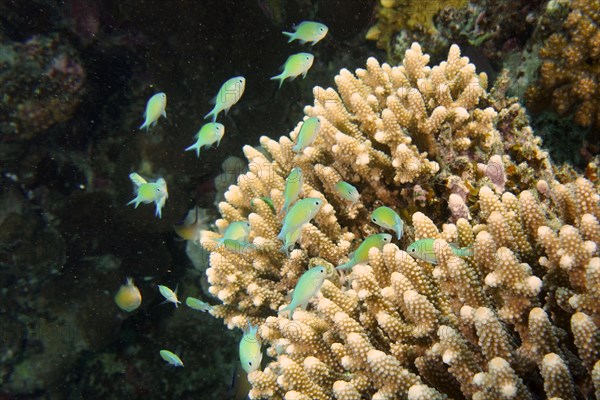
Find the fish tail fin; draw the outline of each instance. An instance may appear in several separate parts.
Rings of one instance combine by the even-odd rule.
[[[283,81],[286,78],[284,77],[282,72],[281,74],[274,76],[269,79],[274,80],[279,80],[279,88],[281,88]]]
[[[198,146],[195,144],[193,144],[185,149],[185,151],[197,150],[196,151],[197,157],[199,157],[200,151],[200,146]]]
[[[145,128],[146,130],[147,132],[149,128],[149,124],[148,126],[147,121],[146,121],[137,129],[141,130]]]
[[[289,37],[288,43],[293,42],[291,41],[295,40],[295,33],[294,33],[283,31],[282,34]]]
[[[204,116],[204,119],[206,119],[210,117],[213,117],[213,121],[211,122],[215,122],[216,120],[216,112],[215,114],[216,107],[215,107],[208,113]]]
[[[465,247],[464,247],[461,249],[464,257],[469,257],[473,256],[474,253],[473,248],[473,243],[472,243]]]
[[[278,315],[288,311],[290,312],[290,314],[289,318],[292,319],[293,317],[294,310],[296,307],[293,303],[292,301],[289,305],[278,311]]]
[[[350,261],[346,263],[336,267],[335,269],[338,270],[345,270],[350,269],[353,265],[352,266],[352,261]]]

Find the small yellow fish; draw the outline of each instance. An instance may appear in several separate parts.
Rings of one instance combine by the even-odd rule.
[[[292,208],[286,214],[284,219],[282,228],[277,238],[283,241],[288,233],[290,233],[298,229],[315,217],[323,204],[323,200],[316,198],[305,198],[296,202]]]
[[[258,330],[258,326],[249,326],[247,332],[244,333],[239,345],[239,355],[242,367],[246,373],[249,373],[259,369],[262,358],[261,343],[257,335]]]
[[[241,254],[248,253],[257,250],[257,247],[253,243],[243,242],[238,240],[230,239],[224,239],[219,245],[218,247],[222,246],[229,251],[234,253]]]
[[[145,111],[143,115],[145,119],[144,123],[138,129],[144,129],[144,128],[148,131],[149,127],[156,125],[157,122],[161,115],[166,118],[166,107],[167,97],[165,93],[161,92],[154,95],[148,100]]]
[[[329,275],[326,267],[322,266],[315,266],[304,273],[298,281],[294,289],[291,303],[279,311],[280,314],[286,311],[290,311],[290,319],[292,319],[294,311],[298,306],[305,310],[309,302],[312,298],[321,288],[325,280]]]
[[[137,309],[141,305],[142,299],[141,294],[139,290],[134,284],[132,278],[128,277],[126,280],[126,284],[122,285],[116,294],[114,298],[115,302],[119,308],[127,312],[131,312]]]
[[[214,143],[218,143],[215,145],[218,147],[222,138],[223,138],[225,131],[224,125],[217,123],[212,122],[206,124],[202,126],[195,136],[197,140],[194,144],[186,148],[185,151],[195,150],[198,158],[200,153],[200,149],[204,146],[207,148],[211,147]]]
[[[408,246],[406,252],[412,256],[435,265],[437,262],[437,257],[435,251],[435,239],[431,238],[424,238],[426,239],[421,239],[414,242]],[[453,244],[449,244],[452,251],[457,257],[469,257],[473,255],[473,252],[471,246],[460,248]]]
[[[130,201],[127,205],[134,204],[134,208],[137,208],[140,203],[147,204],[154,202],[156,207],[156,214],[160,219],[162,215],[162,210],[168,197],[168,193],[166,181],[163,178],[159,178],[156,182],[148,182],[138,174],[134,172],[129,175],[130,180],[134,183],[136,197]]]
[[[302,227],[300,227],[293,231],[286,234],[284,245],[280,248],[280,251],[285,252],[288,257],[289,257],[291,251],[300,238],[302,229]]]
[[[285,35],[289,37],[288,43],[294,40],[298,39],[302,45],[308,42],[313,42],[312,44],[313,46],[321,40],[327,35],[328,31],[328,27],[324,24],[312,21],[304,21],[294,27],[295,33],[287,32],[281,32]]]
[[[181,359],[175,354],[168,350],[160,350],[159,354],[160,354],[161,358],[166,361],[171,365],[174,367],[184,367],[184,365]]]
[[[211,100],[211,104],[215,104],[213,108],[204,118],[212,117],[212,123],[216,122],[217,117],[220,112],[225,111],[226,115],[230,108],[239,101],[243,93],[244,93],[246,80],[241,75],[228,80],[223,84],[215,97]]]
[[[352,185],[344,181],[340,181],[335,184],[335,188],[339,196],[348,201],[354,204],[359,201],[360,195],[356,188]]]
[[[165,302],[171,302],[175,305],[176,309],[181,302],[181,301],[178,300],[177,295],[177,287],[175,291],[173,291],[167,287],[168,286],[158,285],[159,291],[164,298],[165,298]]]
[[[374,210],[371,217],[372,222],[386,229],[394,230],[396,233],[398,241],[402,238],[403,234],[404,224],[401,218],[395,211],[390,208],[385,206],[381,206]]]
[[[302,171],[300,167],[294,167],[291,171],[286,180],[284,191],[284,204],[279,214],[280,218],[286,212],[293,202],[294,203],[303,192],[302,185],[303,187],[303,176]]]
[[[201,231],[206,228],[206,225],[209,218],[204,213],[202,217],[200,215],[200,207],[194,207],[193,209],[189,210],[184,220],[176,225],[173,226],[175,232],[183,239],[187,241],[192,241],[199,242],[200,236]]]
[[[311,145],[315,141],[318,134],[320,130],[321,125],[321,121],[319,117],[310,117],[304,121],[300,129],[299,133],[297,137],[297,141],[292,150],[297,153],[301,152],[307,147]]]
[[[375,247],[381,250],[384,246],[386,244],[390,243],[392,239],[392,236],[388,234],[375,234],[367,237],[351,255],[350,260],[346,263],[335,268],[338,270],[344,270],[352,268],[355,265],[367,262],[368,258],[369,250]]]
[[[230,240],[242,242],[247,242],[251,228],[249,223],[246,221],[236,221],[230,223],[225,230],[223,236],[215,241],[216,243],[223,244],[226,240]]]
[[[297,76],[302,75],[303,79],[312,65],[314,60],[314,56],[309,53],[300,53],[289,56],[284,65],[280,68],[284,70],[280,74],[270,78],[272,80],[279,80],[279,87],[281,87],[284,80],[288,78],[291,80],[295,79]]]
[[[185,302],[187,306],[195,310],[205,312],[210,311],[213,307],[207,303],[196,298],[191,297],[187,297]]]

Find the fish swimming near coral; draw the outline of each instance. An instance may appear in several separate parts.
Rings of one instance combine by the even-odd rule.
[[[165,299],[165,303],[170,302],[174,304],[177,309],[179,304],[182,302],[178,300],[177,295],[177,287],[174,292],[173,290],[172,290],[166,286],[162,285],[158,285],[158,289],[161,294]]]
[[[284,65],[280,68],[283,70],[281,74],[274,76],[269,79],[274,80],[279,80],[279,87],[281,87],[285,79],[290,78],[291,81],[297,77],[297,76],[302,75],[304,78],[311,67],[314,61],[314,56],[309,53],[300,53],[289,56]]]
[[[198,311],[205,312],[209,311],[213,308],[211,305],[205,302],[193,297],[187,297],[185,303],[187,306],[193,309]]]
[[[247,242],[249,235],[251,227],[248,221],[234,221],[229,224],[225,229],[223,236],[220,238],[214,241],[219,244],[223,244],[226,240],[230,240],[242,242]]]
[[[157,179],[155,182],[148,182],[138,174],[134,172],[129,175],[130,180],[134,183],[136,197],[126,204],[129,205],[134,204],[134,208],[137,208],[140,203],[146,204],[155,203],[156,207],[155,215],[161,218],[162,216],[162,210],[168,197],[168,193],[166,181],[162,178]]]
[[[203,146],[207,148],[211,147],[215,142],[217,147],[219,146],[220,142],[224,135],[225,131],[224,125],[218,123],[212,122],[206,124],[202,126],[195,136],[197,140],[194,144],[186,148],[185,151],[195,150],[198,158],[199,157],[200,151]]]
[[[138,288],[134,285],[132,278],[128,277],[125,284],[120,287],[114,298],[115,302],[119,308],[127,312],[131,312],[135,310],[140,306],[142,301],[142,297],[140,292]]]
[[[206,210],[203,210],[199,207],[195,207],[189,211],[184,220],[180,223],[173,226],[174,230],[179,237],[187,241],[199,242],[201,230],[205,229],[208,219],[209,219],[204,212]],[[204,213],[200,217],[201,209]]]
[[[402,220],[398,214],[394,210],[390,208],[385,206],[381,206],[374,210],[371,216],[371,221],[383,228],[393,230],[396,232],[397,238],[399,241],[403,235],[404,224]]]
[[[220,112],[225,111],[226,115],[230,108],[239,101],[244,92],[246,82],[245,78],[241,76],[237,76],[228,80],[223,84],[215,97],[211,100],[211,104],[215,104],[213,108],[204,118],[212,117],[212,123],[216,122],[217,117]]]
[[[303,151],[307,147],[313,144],[320,130],[321,126],[321,119],[318,117],[310,117],[303,122],[297,137],[296,143],[292,149],[294,152],[299,153]]]
[[[138,129],[144,129],[148,130],[150,126],[155,126],[160,116],[167,118],[166,109],[167,97],[165,93],[161,92],[154,95],[148,100],[145,111],[143,115],[145,119],[144,123]]]
[[[163,360],[167,361],[171,366],[176,367],[184,367],[184,365],[182,361],[179,356],[168,350],[160,350],[159,354]]]
[[[282,228],[277,238],[283,241],[286,237],[287,234],[301,227],[315,217],[323,204],[323,200],[316,198],[307,198],[297,201],[293,206],[286,214],[284,219]]]
[[[304,44],[311,41],[313,46],[323,39],[328,33],[328,27],[324,24],[318,22],[310,21],[304,21],[299,24],[293,27],[295,32],[281,32],[285,35],[289,37],[288,43],[298,39],[301,44]]]
[[[424,238],[426,239],[421,239],[414,242],[408,246],[406,252],[410,255],[417,258],[435,265],[438,261],[435,251],[435,239],[431,238]],[[468,257],[474,255],[471,246],[460,248],[452,244],[449,244],[452,251],[457,257]]]
[[[375,234],[367,237],[359,246],[350,256],[350,260],[346,263],[335,268],[338,270],[345,270],[349,269],[358,264],[360,264],[368,261],[368,256],[370,248],[377,248],[381,250],[385,244],[391,243],[392,237],[390,234]]]
[[[284,204],[281,209],[279,213],[280,217],[285,214],[292,203],[294,203],[303,192],[302,188],[303,184],[303,176],[302,171],[300,167],[294,167],[291,171],[286,180],[284,191]]]
[[[325,280],[329,275],[326,267],[322,266],[315,266],[307,271],[301,276],[296,285],[293,292],[292,299],[289,305],[279,310],[279,314],[290,310],[290,319],[292,319],[294,311],[298,306],[305,310],[309,302],[320,290]]]
[[[359,201],[360,196],[359,192],[354,186],[349,183],[344,181],[339,181],[334,186],[337,194],[345,200],[351,202],[349,203],[354,204]]]
[[[262,359],[261,343],[257,335],[258,331],[258,326],[249,326],[247,331],[244,334],[239,345],[239,356],[242,367],[247,374],[260,368],[260,366]]]

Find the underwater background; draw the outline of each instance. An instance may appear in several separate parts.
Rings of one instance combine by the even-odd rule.
[[[222,0],[124,1],[100,0],[30,1],[0,0],[0,283],[0,399],[157,398],[241,399],[250,398],[322,399],[553,398],[600,399],[600,216],[598,166],[600,150],[600,4],[598,0]],[[308,307],[289,316],[278,314],[307,266],[344,264],[365,237],[380,231],[368,216],[383,204],[396,209],[405,227],[394,243],[366,251],[367,263],[345,274],[332,273]],[[303,197],[327,201],[308,228],[300,226],[292,253],[279,250],[286,179],[295,165],[303,168]],[[237,75],[245,77],[245,90],[217,118],[226,131],[199,152],[189,150],[221,85]],[[445,240],[476,251],[465,259],[436,250],[438,260],[397,261],[411,243],[423,238]],[[262,365],[248,374],[240,367],[239,340],[257,325]],[[251,229],[240,243],[245,250],[211,246],[232,221],[247,221]],[[289,56],[302,51],[315,56],[308,67],[280,83],[271,79]],[[298,32],[301,21],[319,21],[329,29],[318,43],[291,41],[281,31]],[[321,118],[321,130],[315,142],[293,151],[304,116]],[[127,204],[142,193],[134,172],[153,185],[163,177],[169,197],[146,197],[140,207]],[[360,200],[348,200],[334,185],[342,179],[360,191]],[[148,102],[156,93],[166,93],[166,109],[155,111]],[[175,290],[182,304],[172,303],[158,285]],[[464,275],[451,276],[448,259],[458,260]],[[171,359],[158,353],[164,349],[178,356],[183,368]],[[200,309],[184,304],[188,296],[202,301]],[[488,325],[476,322],[488,311],[495,316]],[[149,129],[139,129],[152,112],[157,115]],[[394,284],[393,273],[409,277]],[[409,299],[426,299],[412,309]],[[443,80],[434,74],[447,67]],[[424,99],[411,100],[416,90]],[[410,275],[413,263],[421,272]]]

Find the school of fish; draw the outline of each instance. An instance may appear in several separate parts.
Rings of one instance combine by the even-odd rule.
[[[320,211],[326,199],[304,197],[302,169],[296,165],[289,173],[284,188],[284,204],[277,212],[270,198],[263,198],[281,221],[281,229],[277,237],[283,244],[280,250],[288,255],[301,239],[303,226],[311,221]],[[203,117],[212,121],[202,125],[195,136],[196,142],[184,150],[193,151],[200,157],[200,150],[209,148],[214,145],[218,147],[225,133],[225,125],[215,122],[222,111],[226,113],[241,99],[247,82],[243,76],[236,76],[224,82],[211,102],[215,106]],[[297,281],[289,304],[280,308],[279,314],[289,314],[288,319],[293,319],[294,311],[299,307],[304,311],[314,296],[319,292],[325,280],[334,272],[333,268],[318,265],[307,270]],[[168,197],[167,184],[163,178],[158,178],[154,181],[149,181],[133,171],[128,177],[133,182],[136,197],[126,205],[133,204],[136,209],[139,204],[155,203],[155,215],[161,218],[163,208]],[[239,344],[239,360],[246,374],[261,368],[262,354],[259,327],[248,325]],[[237,221],[229,224],[220,238],[215,240],[215,246],[223,246],[226,250],[239,253],[256,249],[249,239],[251,228],[249,221]],[[366,237],[349,256],[349,261],[334,268],[339,271],[350,271],[355,265],[368,262],[369,251],[373,248],[381,249],[395,237],[387,233],[378,233]],[[279,89],[286,79],[292,80],[301,75],[305,77],[314,62],[314,57],[311,53],[300,52],[289,56],[281,68],[282,72],[270,78],[279,82]],[[302,44],[312,43],[312,47],[328,34],[328,26],[312,21],[304,21],[294,27],[294,32],[283,32],[289,39],[288,43],[297,40]],[[383,229],[393,231],[398,242],[403,238],[404,223],[398,213],[390,207],[381,206],[372,211],[370,221]],[[301,153],[316,141],[322,123],[320,117],[310,117],[303,121],[292,149],[294,153]],[[148,100],[144,114],[144,122],[139,128],[148,130],[156,125],[161,116],[166,118],[167,95],[161,92],[155,94]],[[126,284],[121,286],[115,297],[115,302],[123,311],[132,312],[141,305],[141,294],[131,278],[127,278]],[[433,238],[424,238],[411,243],[407,248],[407,253],[413,257],[432,264],[437,264]],[[185,223],[173,227],[178,235],[186,240],[199,240],[198,231],[199,227],[198,208],[190,211]],[[335,192],[351,206],[360,201],[360,192],[356,187],[346,181],[339,181],[334,186]],[[213,307],[209,304],[194,297],[187,297],[185,303],[191,309],[209,313]],[[173,303],[176,308],[181,304],[175,291],[164,285],[158,285],[158,290],[167,302]],[[184,367],[183,363],[179,356],[168,350],[159,350],[161,358],[174,367]],[[473,255],[471,248],[461,248],[451,245],[453,253],[460,257],[468,257]]]

